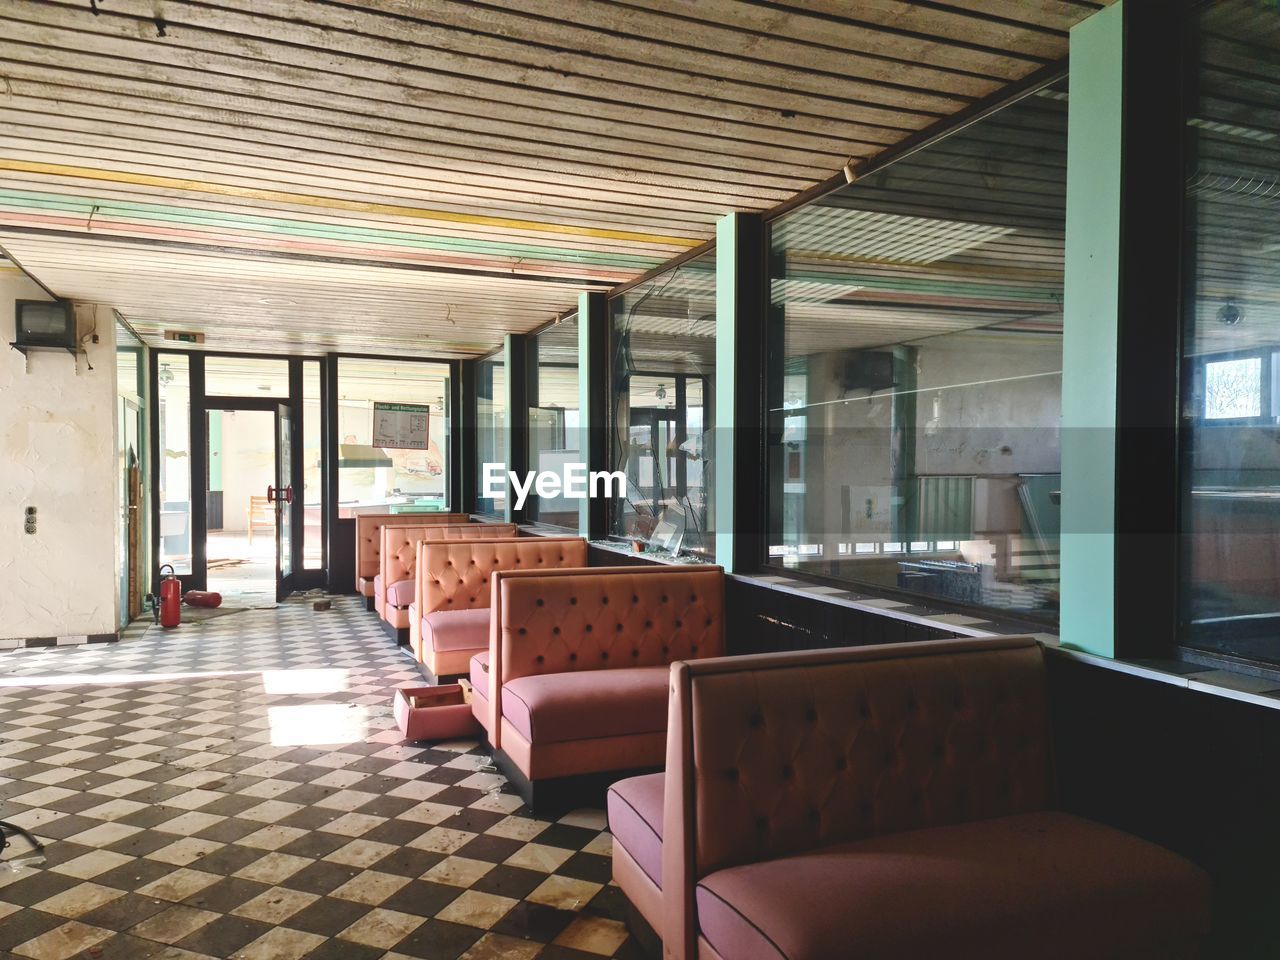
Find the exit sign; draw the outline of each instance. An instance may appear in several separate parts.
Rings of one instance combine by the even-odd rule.
[[[166,330],[164,333],[165,340],[182,343],[201,344],[205,343],[205,337],[202,333],[183,331]]]

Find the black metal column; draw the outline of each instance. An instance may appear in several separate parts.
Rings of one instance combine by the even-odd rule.
[[[506,397],[505,404],[506,428],[506,469],[523,478],[529,467],[527,380],[527,339],[524,335],[508,334],[504,339]],[[516,509],[516,492],[509,484],[505,510],[506,522],[521,523],[525,521],[526,508]]]
[[[1168,655],[1178,629],[1180,494],[1178,425],[1179,419],[1185,159],[1186,21],[1181,5],[1161,0],[1124,0],[1124,35],[1119,316],[1118,320],[1115,509],[1115,655],[1125,658]]]
[[[591,292],[580,295],[578,315],[579,333],[579,415],[583,433],[579,451],[589,473],[608,471],[608,428],[610,401],[609,365],[611,356],[610,341],[609,303],[605,293]],[[579,513],[579,533],[589,539],[601,539],[607,535],[608,519],[608,498],[588,498],[582,501]]]

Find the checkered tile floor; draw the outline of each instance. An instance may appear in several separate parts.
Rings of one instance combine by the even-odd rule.
[[[566,960],[642,956],[621,922],[623,897],[610,880],[610,839],[600,810],[580,810],[553,823],[531,818],[471,742],[403,744],[390,714],[390,689],[419,676],[354,599],[341,598],[324,614],[301,602],[231,615],[167,632],[155,628],[118,644],[0,653],[0,817],[26,827],[48,843],[49,861],[43,869],[0,870],[0,955],[36,959],[252,958],[256,960],[363,960],[367,958]]]

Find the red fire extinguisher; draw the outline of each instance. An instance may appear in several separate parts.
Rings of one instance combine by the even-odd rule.
[[[172,565],[166,564],[161,567],[159,572],[161,577],[159,593],[160,599],[160,621],[162,626],[166,628],[174,627],[180,624],[181,588],[181,582],[174,573]],[[165,576],[164,571],[167,567],[169,575]]]

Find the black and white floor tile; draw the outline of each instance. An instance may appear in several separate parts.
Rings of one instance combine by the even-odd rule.
[[[576,960],[641,957],[622,921],[623,895],[610,882],[610,840],[602,811],[584,808],[552,823],[532,818],[492,771],[476,743],[403,743],[390,713],[391,690],[420,676],[355,599],[340,598],[327,613],[293,601],[270,610],[251,610],[111,644],[15,651],[0,657],[0,817],[29,829],[49,845],[44,868],[0,872],[0,955],[33,960],[200,960],[223,957],[250,960],[460,960]]]

